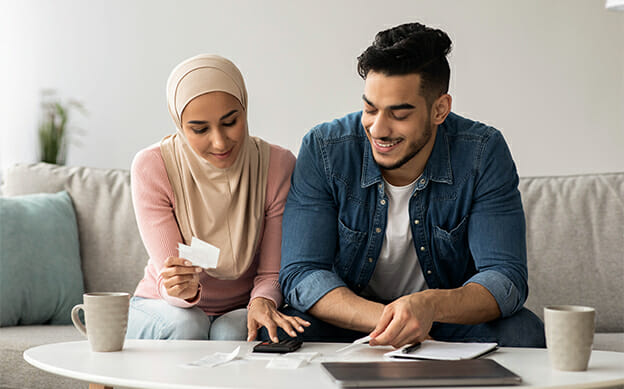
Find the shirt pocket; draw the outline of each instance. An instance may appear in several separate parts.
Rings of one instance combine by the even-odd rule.
[[[344,279],[346,277],[352,276],[350,270],[355,259],[359,257],[358,253],[360,252],[366,241],[367,233],[354,230],[348,227],[338,218],[338,232],[339,238],[338,242],[339,244],[336,267],[340,276]]]
[[[438,226],[434,226],[433,232],[434,238],[433,242],[435,247],[437,264],[441,269],[453,286],[458,286],[462,284],[466,275],[472,267],[471,255],[469,251],[467,234],[468,216],[465,216],[455,227],[448,231]]]

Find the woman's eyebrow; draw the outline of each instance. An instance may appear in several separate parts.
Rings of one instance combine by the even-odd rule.
[[[186,123],[188,124],[207,124],[208,122],[209,121],[195,120],[191,120]],[[221,117],[220,120],[223,120],[234,114],[235,113],[239,111],[235,109],[234,109]]]
[[[235,113],[238,111],[235,109],[231,111],[221,117],[220,120],[223,120]]]

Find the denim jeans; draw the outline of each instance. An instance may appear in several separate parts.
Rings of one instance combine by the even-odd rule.
[[[512,316],[476,325],[463,325],[434,322],[430,334],[433,339],[443,341],[472,342],[495,342],[502,347],[545,347],[545,339],[543,322],[532,312],[525,307]],[[310,322],[311,326],[305,328],[305,332],[297,336],[304,341],[321,342],[349,342],[369,334],[337,327],[318,319],[307,313],[303,313],[290,306],[280,309],[285,315],[298,316]],[[264,327],[259,331],[258,340],[268,340],[268,335]],[[284,339],[290,336],[278,328],[278,338]]]
[[[201,340],[247,340],[247,311],[244,307],[218,316],[207,316],[199,307],[187,308],[175,307],[160,299],[150,299],[134,296],[130,301],[128,325],[126,339],[178,339]]]

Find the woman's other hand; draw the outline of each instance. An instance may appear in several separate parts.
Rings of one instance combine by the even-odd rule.
[[[278,342],[277,327],[281,328],[292,337],[297,337],[296,331],[303,332],[305,327],[310,326],[310,323],[296,316],[288,316],[283,314],[277,310],[275,303],[271,300],[261,297],[257,297],[253,299],[249,305],[247,318],[248,336],[247,341],[252,341],[256,339],[258,329],[263,326],[266,327],[270,338],[272,342]]]
[[[163,283],[169,296],[175,297],[187,300],[192,300],[196,298],[199,290],[199,275],[202,271],[202,267],[193,266],[191,262],[182,258],[174,257],[169,257],[165,260],[163,269],[161,271],[161,275],[163,279]]]

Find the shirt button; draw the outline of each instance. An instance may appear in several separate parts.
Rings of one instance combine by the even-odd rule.
[[[368,257],[370,258],[368,258],[369,263],[372,263],[373,262],[373,258]]]
[[[414,222],[414,224],[418,225],[420,221],[417,219],[415,219]]]
[[[430,270],[428,270],[427,273],[428,274],[430,275],[431,273],[432,275],[432,271]]]
[[[424,178],[419,181],[421,182],[419,183],[424,184],[426,180]]]
[[[378,188],[382,188],[382,184],[378,184]]]
[[[420,249],[420,251],[425,251],[425,247],[423,246],[421,246]]]
[[[380,229],[379,227],[374,230],[378,233],[382,232],[381,231],[381,227]]]
[[[385,205],[386,203],[386,202],[383,198],[380,202],[381,205]]]

